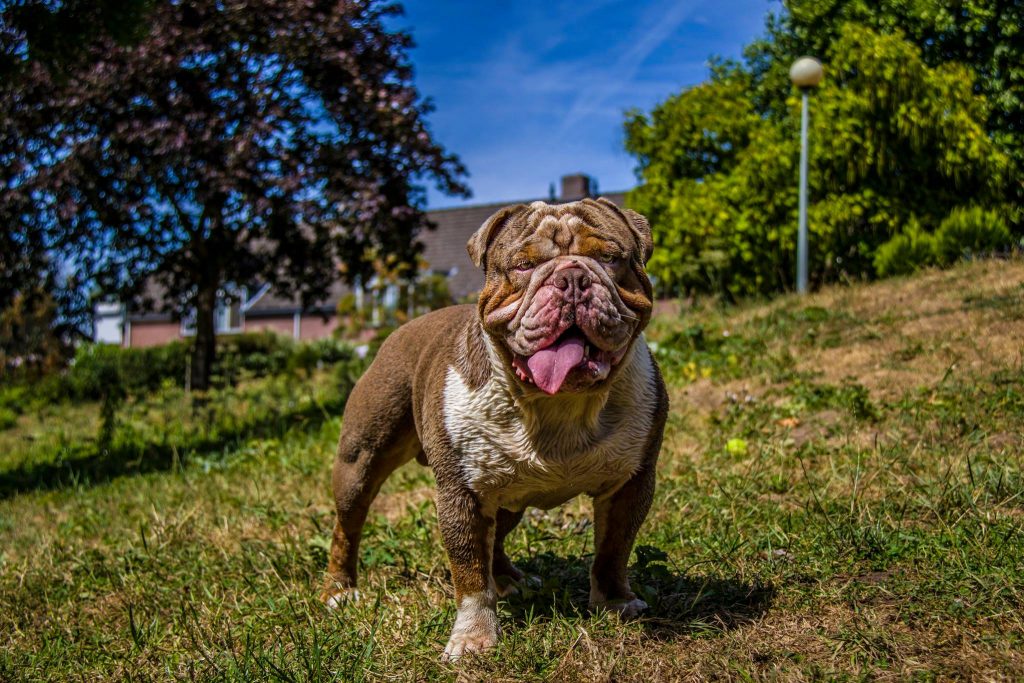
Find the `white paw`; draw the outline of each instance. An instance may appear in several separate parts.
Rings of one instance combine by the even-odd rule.
[[[626,600],[616,600],[604,601],[592,604],[591,608],[597,610],[604,610],[618,613],[622,619],[632,619],[638,617],[644,610],[648,609],[648,604],[639,598],[633,598]]]
[[[466,654],[476,652],[481,652],[492,647],[497,644],[497,633],[479,632],[481,633],[453,633],[446,646],[441,661],[449,661],[457,659]]]
[[[327,597],[324,601],[325,606],[331,610],[337,609],[344,604],[352,602],[358,602],[362,597],[361,593],[355,588],[344,589]]]
[[[499,633],[498,621],[494,606],[495,600],[493,592],[466,595],[462,598],[450,638],[441,657],[442,661],[454,660],[468,653],[483,651],[497,645]]]

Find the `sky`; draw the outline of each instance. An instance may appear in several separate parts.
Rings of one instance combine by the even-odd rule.
[[[635,161],[624,151],[622,126],[625,112],[633,107],[648,111],[667,96],[707,79],[710,56],[739,58],[743,46],[763,33],[765,15],[779,4],[770,0],[564,0],[497,2],[462,0],[405,0],[406,15],[393,23],[411,32],[417,46],[410,52],[417,88],[437,106],[427,120],[435,138],[467,166],[473,197],[467,200],[443,195],[432,187],[428,192],[428,209],[546,197],[551,183],[558,185],[561,175],[582,172],[596,178],[601,191],[620,191],[636,186]]]

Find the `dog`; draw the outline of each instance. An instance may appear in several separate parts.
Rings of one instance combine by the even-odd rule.
[[[347,401],[332,478],[337,516],[322,599],[333,608],[355,591],[359,543],[369,507],[388,475],[413,458],[432,468],[436,481],[436,505],[441,535],[450,563],[457,614],[443,660],[495,646],[500,634],[495,601],[513,591],[524,576],[505,553],[504,540],[530,506],[549,510],[582,493],[593,498],[595,553],[590,574],[590,605],[633,617],[648,607],[630,588],[626,567],[638,531],[650,508],[668,401],[660,371],[642,335],[652,311],[652,286],[644,268],[654,247],[647,219],[605,199],[590,199],[554,205],[541,202],[505,207],[491,215],[466,245],[473,263],[484,270],[485,282],[477,304],[447,307],[407,322],[388,337]]]

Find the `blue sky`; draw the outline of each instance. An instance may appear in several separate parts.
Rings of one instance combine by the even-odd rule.
[[[743,46],[762,33],[766,13],[778,4],[769,0],[546,1],[482,2],[443,0],[405,0],[406,16],[394,23],[411,31],[418,46],[409,54],[416,68],[416,85],[438,107],[429,120],[432,131],[447,149],[459,155],[469,171],[473,198],[468,201],[445,196],[430,188],[428,208],[543,197],[564,173],[583,172],[595,177],[603,191],[625,190],[636,184],[632,158],[623,151],[622,114],[633,106],[647,110],[668,95],[706,79],[709,56],[738,57]]]

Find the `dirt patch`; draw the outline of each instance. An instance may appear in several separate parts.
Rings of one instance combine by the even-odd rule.
[[[843,414],[835,410],[824,410],[802,417],[788,434],[798,448],[806,443],[826,438],[843,419]]]
[[[370,513],[383,516],[390,523],[394,523],[406,514],[409,508],[418,506],[421,502],[434,500],[435,490],[429,486],[416,489],[383,494],[378,495],[371,506]]]

